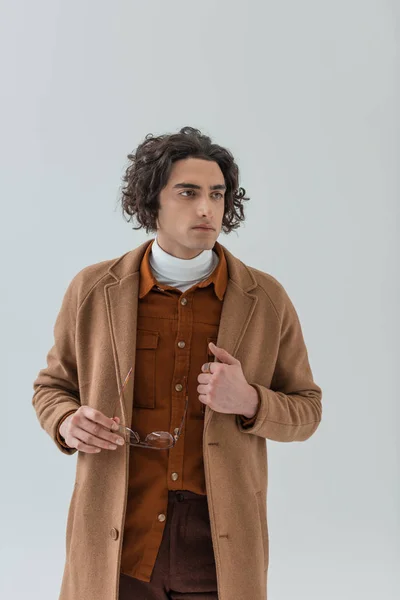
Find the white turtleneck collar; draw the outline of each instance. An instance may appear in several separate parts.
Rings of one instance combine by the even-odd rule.
[[[181,259],[167,253],[159,245],[156,237],[153,242],[149,256],[149,263],[154,276],[160,284],[165,284],[179,289],[183,292],[190,288],[196,283],[207,278],[213,271],[219,262],[219,258],[216,252],[211,249],[202,251],[199,255],[191,259]]]

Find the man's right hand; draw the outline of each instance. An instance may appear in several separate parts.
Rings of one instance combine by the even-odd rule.
[[[109,418],[99,411],[93,408],[86,406],[81,406],[76,412],[68,416],[62,423],[59,430],[60,434],[64,439],[67,445],[70,447],[86,453],[97,453],[104,449],[115,449],[119,446],[125,443],[123,438],[109,430],[118,430],[119,426],[119,417]]]

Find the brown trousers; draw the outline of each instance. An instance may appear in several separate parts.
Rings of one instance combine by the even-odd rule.
[[[167,517],[162,540],[150,582],[145,582],[121,573],[119,588],[119,600],[218,600],[216,570],[211,534],[207,501],[207,497],[187,490],[170,491],[168,493],[168,504]]]

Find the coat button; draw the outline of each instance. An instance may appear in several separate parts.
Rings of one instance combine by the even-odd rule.
[[[185,346],[185,342],[183,341],[179,341],[177,345],[178,345],[179,348],[184,348]]]
[[[175,387],[176,391],[182,391],[183,387],[182,384],[176,384]]]
[[[174,472],[171,474],[171,478],[174,482],[175,481],[177,480],[179,476],[178,473]]]
[[[187,304],[187,298],[182,298],[181,301],[181,305],[183,305],[183,306]]]
[[[158,520],[161,522],[165,521],[166,517],[165,514],[159,514],[158,516]]]
[[[118,530],[114,528],[113,527],[110,531],[110,535],[113,540],[117,540],[118,538]]]

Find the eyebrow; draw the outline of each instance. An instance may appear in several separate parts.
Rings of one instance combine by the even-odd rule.
[[[174,188],[172,189],[184,189],[182,188],[189,189],[201,189],[201,186],[195,184],[183,182],[182,183],[178,183],[172,187]],[[215,184],[217,185],[210,186],[210,190],[226,190],[226,185],[224,184]]]

